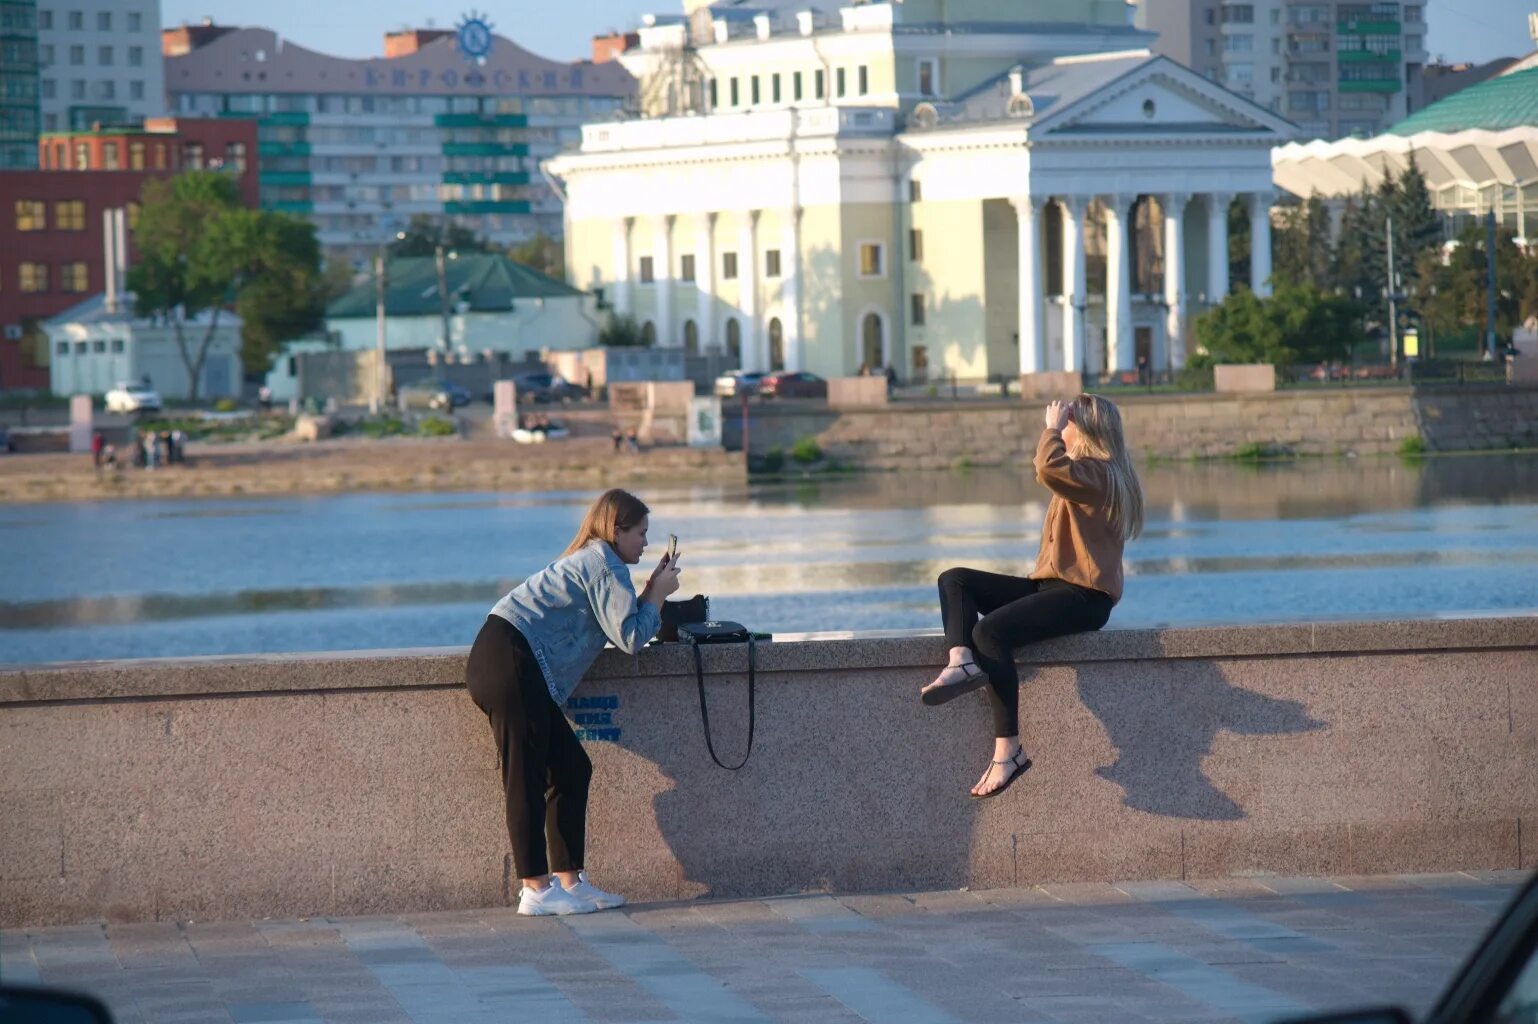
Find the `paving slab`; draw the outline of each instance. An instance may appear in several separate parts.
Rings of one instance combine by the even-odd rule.
[[[233,1024],[474,1024],[526,1019],[565,1024],[632,1024],[681,1021],[733,1024],[989,1024],[1002,1019],[1032,1024],[1235,1024],[1382,1002],[1423,1012],[1524,880],[1521,872],[1483,872],[1338,878],[1270,878],[1053,885],[1018,888],[654,903],[572,918],[521,918],[508,908],[329,919],[71,926],[0,932],[0,975],[95,993],[108,1002],[120,1024],[226,1021]]]

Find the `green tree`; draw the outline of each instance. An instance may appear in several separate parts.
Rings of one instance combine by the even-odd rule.
[[[412,216],[401,237],[389,244],[389,254],[392,258],[433,256],[437,245],[443,245],[445,249],[463,252],[489,252],[494,250],[489,242],[477,235],[471,230],[453,222],[420,214]]]
[[[564,251],[562,240],[539,232],[534,237],[507,250],[509,258],[557,279],[565,280]]]
[[[1334,288],[1365,301],[1371,301],[1381,293],[1382,279],[1377,274],[1381,265],[1374,265],[1374,254],[1382,249],[1373,242],[1383,237],[1383,222],[1376,195],[1365,187],[1359,195],[1348,198],[1343,209],[1339,230],[1331,261],[1330,283]]]
[[[1361,331],[1361,307],[1353,300],[1306,285],[1282,285],[1272,297],[1262,299],[1243,288],[1228,296],[1223,303],[1200,315],[1195,322],[1196,339],[1206,353],[1198,359],[1204,365],[1223,363],[1268,363],[1279,366],[1344,359]]]
[[[599,334],[599,345],[610,347],[641,347],[645,345],[643,329],[636,319],[627,315],[613,315]]]
[[[1281,208],[1273,235],[1274,262],[1273,267],[1273,280],[1277,286],[1307,284],[1323,290],[1330,287],[1332,246],[1329,213],[1320,197],[1315,193],[1302,203]]]
[[[328,258],[325,263],[322,273],[325,297],[328,303],[344,295],[353,288],[358,275],[351,263],[345,259],[337,258]]]
[[[1421,318],[1435,337],[1472,332],[1481,337],[1486,326],[1488,257],[1486,228],[1475,222],[1462,231],[1444,261],[1435,251],[1423,254],[1420,269],[1428,284],[1420,306]],[[1510,230],[1498,227],[1496,244],[1497,336],[1509,339],[1515,327],[1538,306],[1538,260],[1522,252]]]
[[[256,376],[266,374],[284,343],[322,327],[327,285],[321,269],[321,250],[312,224],[287,214],[243,209],[227,216],[216,226],[215,234],[221,243],[230,247],[236,259],[236,309],[242,320],[242,361],[246,374]]]
[[[1395,182],[1388,208],[1394,227],[1395,269],[1402,293],[1413,296],[1419,292],[1421,283],[1419,270],[1423,254],[1439,248],[1443,238],[1442,219],[1433,206],[1429,189],[1412,153],[1407,166]]]

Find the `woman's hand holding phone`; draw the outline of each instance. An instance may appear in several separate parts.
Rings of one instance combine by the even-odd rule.
[[[662,556],[645,589],[645,598],[660,606],[661,602],[679,589],[679,580],[678,557],[675,550]]]

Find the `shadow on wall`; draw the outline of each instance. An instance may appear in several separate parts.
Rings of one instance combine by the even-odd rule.
[[[1203,773],[1203,760],[1212,752],[1213,740],[1220,731],[1259,736],[1317,731],[1328,724],[1309,715],[1301,702],[1265,696],[1230,684],[1217,664],[1203,661],[1135,662],[1136,671],[1080,674],[1078,689],[1081,699],[1102,723],[1119,756],[1112,764],[1094,768],[1095,774],[1123,789],[1123,805],[1149,814],[1210,821],[1234,821],[1248,817],[1244,808],[1218,787]]]

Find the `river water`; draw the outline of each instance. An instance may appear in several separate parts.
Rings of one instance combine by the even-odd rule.
[[[565,546],[592,495],[589,491],[500,494],[412,494],[21,505],[0,508],[0,663],[238,653],[369,649],[469,644],[490,605],[522,576],[543,566]],[[1538,455],[1437,457],[1413,465],[1393,460],[1310,460],[1255,467],[1224,462],[1146,466],[1147,530],[1127,548],[1128,589],[1110,625],[1140,626],[1527,613],[1538,611]],[[888,474],[800,483],[646,490],[654,547],[637,571],[644,578],[672,531],[680,536],[685,593],[710,594],[713,614],[775,633],[937,627],[936,575],[953,564],[1023,574],[1034,560],[1047,494],[1025,471],[977,470],[968,473]]]

